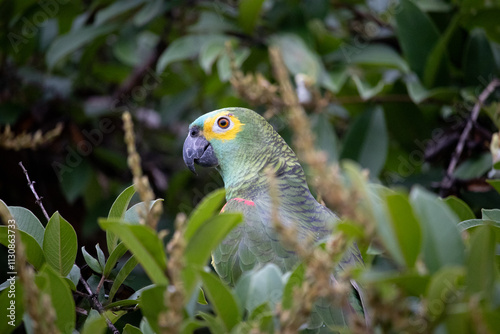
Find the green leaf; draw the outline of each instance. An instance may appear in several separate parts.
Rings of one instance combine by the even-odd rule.
[[[23,244],[25,248],[26,256],[28,262],[33,265],[36,269],[40,269],[45,262],[44,255],[42,249],[36,240],[30,235],[22,230],[18,230],[19,236],[20,234],[20,239]],[[6,226],[0,226],[0,244],[4,245],[5,247],[9,247],[9,240],[15,241],[15,234],[13,234],[14,230],[10,229]],[[9,267],[9,271],[15,271],[15,269]]]
[[[216,317],[210,314],[203,312],[198,312],[198,317],[202,318],[205,322],[205,326],[209,329],[210,333],[217,334],[224,334],[228,332],[224,325],[221,318],[220,317]]]
[[[255,26],[260,14],[262,5],[264,2],[264,0],[243,0],[239,2],[239,13],[238,20],[240,25],[245,33],[251,34]]]
[[[475,218],[474,214],[468,205],[462,200],[454,196],[450,196],[442,200],[448,205],[450,209],[454,211],[458,218],[462,221]]]
[[[282,304],[282,308],[286,310],[291,309],[295,302],[294,295],[294,290],[301,286],[305,278],[305,267],[303,263],[300,263],[294,270],[291,274],[287,281],[283,290]]]
[[[464,52],[464,71],[465,79],[468,84],[473,86],[482,85],[484,81],[490,80],[492,73],[497,66],[495,61],[495,57],[490,42],[482,29],[474,29],[470,34],[468,43]]]
[[[204,43],[205,42],[213,38],[216,35],[186,35],[188,36],[181,37],[174,40],[158,59],[156,71],[160,73],[164,71],[168,65],[174,62],[190,58],[194,58],[200,51]]]
[[[500,195],[500,180],[490,179],[491,180],[486,180],[486,182],[488,182]]]
[[[494,226],[500,228],[500,222],[492,221],[493,220],[474,219],[471,219],[460,222],[457,226],[461,232],[469,229],[472,228],[480,226],[485,226],[489,225]]]
[[[13,285],[10,284],[11,280],[8,280],[8,287],[3,290],[0,294],[0,308],[4,315],[2,321],[0,321],[0,333],[9,334],[20,325],[23,319],[24,307],[23,299],[24,291],[22,285],[17,278],[13,281]],[[13,291],[11,287],[15,289]]]
[[[446,306],[451,303],[457,302],[461,293],[459,287],[464,276],[464,268],[453,266],[451,267],[444,267],[437,271],[432,277],[426,292],[426,296],[428,301],[427,306],[427,311],[432,320],[440,317],[442,313],[446,310]]]
[[[43,246],[43,250],[46,261],[51,267],[63,277],[67,275],[71,270],[76,258],[78,245],[76,233],[72,226],[57,212],[55,212],[47,224],[44,235]]]
[[[77,286],[81,277],[81,273],[80,268],[76,265],[74,263],[70,272],[66,277],[74,286],[76,291],[76,286]],[[73,286],[71,286],[71,287],[73,291]]]
[[[14,206],[9,206],[8,209],[13,217],[16,221],[17,228],[25,232],[34,238],[38,243],[41,247],[43,244],[43,238],[45,230],[43,226],[37,217],[30,211],[22,207]],[[0,201],[0,205],[6,205],[1,200]]]
[[[94,25],[99,26],[114,19],[123,14],[127,12],[132,10],[137,11],[137,7],[141,6],[141,5],[147,1],[143,0],[121,0],[123,1],[113,2],[105,8],[98,11],[95,17]]]
[[[104,317],[100,315],[98,311],[94,309],[91,309],[87,318],[83,326],[83,331],[82,329],[81,334],[104,334],[106,330],[107,326],[106,321]]]
[[[133,184],[124,190],[116,199],[113,204],[108,214],[108,218],[123,218],[131,199],[135,193],[135,188]],[[110,232],[106,232],[107,245],[109,254],[113,252],[118,243],[118,237]]]
[[[115,266],[118,260],[126,253],[127,249],[124,243],[120,242],[110,255],[107,261],[103,271],[103,275],[107,278]]]
[[[204,197],[203,199],[192,212],[186,224],[184,235],[186,242],[189,242],[192,237],[204,222],[219,212],[222,206],[222,204],[225,198],[225,191],[224,187],[219,189],[215,190]]]
[[[423,245],[424,255],[424,261],[431,272],[435,272],[445,265],[460,265],[464,264],[464,247],[460,233],[457,227],[458,219],[444,202],[437,200],[436,196],[419,187],[412,188],[410,196],[410,202],[423,229],[424,235]]]
[[[420,252],[422,239],[422,235],[421,228],[406,197],[401,194],[393,194],[386,196],[386,203],[391,223],[401,251],[405,261],[406,266],[410,268],[414,267],[417,258]]]
[[[226,330],[229,331],[242,320],[242,315],[235,298],[227,286],[223,284],[221,280],[213,274],[204,272],[200,269],[199,273],[204,289],[208,297],[211,302],[217,316],[221,318]]]
[[[472,234],[471,241],[471,245],[467,262],[467,291],[471,294],[480,293],[483,298],[490,299],[494,283],[496,270],[495,267],[495,249],[496,245],[495,238],[495,233],[492,226],[481,226]]]
[[[165,275],[166,265],[166,257],[162,242],[150,227],[142,225],[131,225],[126,223],[119,219],[99,219],[99,224],[103,229],[111,231],[117,235],[135,256],[153,282],[159,284],[167,284],[168,281]]]
[[[271,36],[271,44],[279,48],[285,64],[289,71],[294,75],[301,74],[305,74],[315,83],[319,81],[321,73],[323,72],[323,67],[318,55],[305,44],[302,38],[294,34],[287,33]]]
[[[384,114],[382,107],[378,107],[367,109],[359,118],[355,120],[345,138],[341,154],[339,159],[350,159],[358,162],[363,167],[369,169],[372,176],[377,177],[385,163],[388,151],[388,137]]]
[[[142,26],[152,21],[156,17],[162,15],[169,6],[162,0],[154,0],[152,1],[147,1],[145,5],[140,9],[134,17],[133,21],[136,26]]]
[[[100,244],[96,244],[95,248],[96,248],[99,263],[102,269],[103,268],[104,268],[106,262],[105,257],[105,256],[99,245]]]
[[[397,31],[397,36],[401,47],[411,69],[416,72],[419,77],[423,79],[428,58],[431,54],[439,38],[439,33],[436,27],[428,16],[420,10],[416,4],[409,0],[401,0],[398,10],[395,15]]]
[[[213,65],[216,60],[220,55],[224,53],[225,48],[225,44],[226,39],[220,38],[222,39],[215,39],[205,43],[200,52],[199,59],[200,65],[206,74],[210,74]]]
[[[87,264],[93,271],[98,273],[102,273],[103,269],[101,265],[98,260],[93,257],[85,250],[85,246],[81,247],[82,253]]]
[[[312,115],[311,122],[312,127],[316,137],[315,143],[319,149],[325,152],[328,156],[328,163],[334,163],[338,161],[338,140],[332,125],[329,120],[324,113],[318,113]]]
[[[365,47],[361,52],[355,54],[350,58],[350,62],[354,64],[378,67],[396,68],[400,70],[404,73],[410,72],[408,65],[394,49],[390,47],[383,44],[370,44]]]
[[[242,215],[239,213],[223,213],[209,219],[200,227],[196,231],[192,237],[188,242],[184,253],[187,266],[192,266],[199,267],[206,265],[212,251],[227,235],[230,231],[242,221]]]
[[[65,197],[69,202],[73,204],[79,197],[83,195],[86,188],[91,179],[92,179],[93,171],[90,164],[87,160],[83,160],[69,172],[58,174],[61,179],[61,188]],[[75,150],[73,155],[78,155]]]
[[[481,210],[482,214],[482,219],[486,220],[487,219],[494,220],[492,221],[500,222],[500,209],[483,209]]]
[[[130,325],[131,324],[126,324],[123,330],[122,334],[142,334],[142,331],[137,327]]]
[[[71,290],[64,278],[61,277],[52,267],[45,265],[35,278],[35,281],[39,289],[50,296],[53,307],[57,316],[55,321],[56,325],[62,333],[72,333],[75,327],[76,314],[75,311],[75,305]],[[45,240],[47,240],[47,236],[45,236]]]
[[[223,53],[217,62],[217,69],[220,81],[224,82],[228,81],[231,77],[232,73],[229,56],[227,53]],[[239,68],[250,54],[250,50],[245,47],[241,47],[233,51],[234,53],[235,65]]]
[[[139,214],[140,210],[144,210],[144,202],[141,202],[134,205],[127,210],[124,215],[123,220],[128,223],[136,224],[140,224],[140,218]],[[155,205],[161,205],[159,204],[163,202],[163,199],[157,199],[155,200],[150,202],[149,205],[149,211]]]
[[[475,28],[482,28],[486,33],[489,39],[496,43],[500,43],[500,37],[498,33],[500,27],[500,23],[498,19],[500,14],[500,10],[499,6],[494,8],[483,8],[479,10],[474,10],[471,15],[465,16],[461,23],[464,26],[468,29],[471,30]]]
[[[266,264],[265,266],[258,270],[245,273],[245,276],[240,279],[235,289],[238,297],[244,303],[243,306],[251,313],[259,306],[264,303],[268,303],[272,309],[281,299],[283,291],[282,274],[279,268],[274,264]]]
[[[139,300],[139,303],[142,313],[152,328],[156,333],[160,332],[158,321],[158,315],[162,312],[166,311],[167,309],[165,306],[165,294],[166,286],[162,285],[158,286],[154,286],[150,288],[143,291]]]
[[[456,169],[453,174],[457,179],[467,180],[481,177],[488,171],[491,169],[492,163],[492,158],[491,153],[487,152],[475,158],[469,159],[459,165]]]
[[[93,41],[98,37],[109,33],[119,27],[119,23],[111,23],[98,26],[86,26],[80,29],[75,29],[64,35],[59,36],[53,41],[48,50],[45,57],[46,62],[49,69],[52,69],[60,60],[69,55],[81,47]]]
[[[114,296],[118,290],[125,280],[133,270],[136,266],[138,262],[133,255],[127,261],[120,270],[117,275],[110,290],[108,300],[112,301]]]

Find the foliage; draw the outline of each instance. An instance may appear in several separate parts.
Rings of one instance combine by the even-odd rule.
[[[300,286],[306,275],[300,265],[291,275],[268,266],[244,275],[235,287],[225,286],[205,268],[212,249],[240,219],[239,215],[217,214],[224,198],[223,192],[208,193],[224,184],[214,173],[200,171],[200,178],[193,178],[181,163],[181,147],[188,123],[202,113],[229,106],[248,106],[263,114],[293,147],[301,145],[293,139],[298,129],[289,125],[288,108],[268,49],[276,47],[295,83],[293,88],[312,125],[316,147],[324,152],[328,163],[341,163],[340,183],[345,192],[355,194],[354,208],[371,226],[350,217],[337,228],[350,240],[357,240],[367,267],[350,274],[367,288],[376,326],[381,332],[402,331],[465,333],[499,332],[500,306],[499,254],[500,198],[499,90],[494,79],[500,74],[499,1],[454,0],[410,1],[325,1],[254,0],[228,1],[101,0],[89,1],[1,1],[0,73],[3,79],[0,107],[0,152],[6,162],[0,165],[2,205],[15,218],[27,261],[32,265],[39,303],[60,331],[103,332],[107,325],[105,317],[123,332],[145,333],[176,329],[185,333],[204,326],[215,332],[273,332],[281,327],[280,310],[294,310],[294,286]],[[138,207],[130,181],[119,115],[129,109],[134,116],[143,168],[157,194],[166,200],[147,204],[166,206],[157,231],[139,223]],[[17,162],[24,161],[53,216],[42,224]],[[34,290],[16,280],[17,326],[31,327],[29,304],[22,306],[23,292]],[[172,229],[178,212],[191,213],[168,252],[163,229]],[[8,227],[0,226],[0,243],[9,244]],[[9,303],[7,282],[0,296],[1,308]],[[13,331],[13,327],[1,322],[0,332]],[[314,181],[314,168],[303,166]],[[341,213],[346,208],[331,207]]]

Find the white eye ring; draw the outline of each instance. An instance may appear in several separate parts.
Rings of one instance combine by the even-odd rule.
[[[228,116],[221,116],[214,122],[212,131],[213,130],[215,132],[220,133],[224,132],[232,128],[233,128],[234,124]]]

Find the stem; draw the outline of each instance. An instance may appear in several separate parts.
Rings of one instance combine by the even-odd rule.
[[[47,222],[50,218],[45,209],[41,200],[42,200],[43,197],[39,197],[34,187],[35,181],[31,181],[30,179],[27,171],[23,165],[22,162],[19,162],[19,165],[22,169],[28,181],[28,185],[30,188],[36,199],[35,203],[40,206],[41,209],[44,215],[47,220]]]

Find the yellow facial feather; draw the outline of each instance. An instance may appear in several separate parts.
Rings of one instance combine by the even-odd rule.
[[[221,112],[211,117],[207,118],[204,122],[203,133],[207,141],[211,141],[213,139],[217,139],[222,141],[231,140],[235,138],[236,136],[242,129],[245,124],[240,122],[238,118],[229,112],[225,111],[226,112]],[[218,129],[218,132],[213,130],[218,126],[213,124],[222,116],[229,118],[232,124],[229,129]]]

